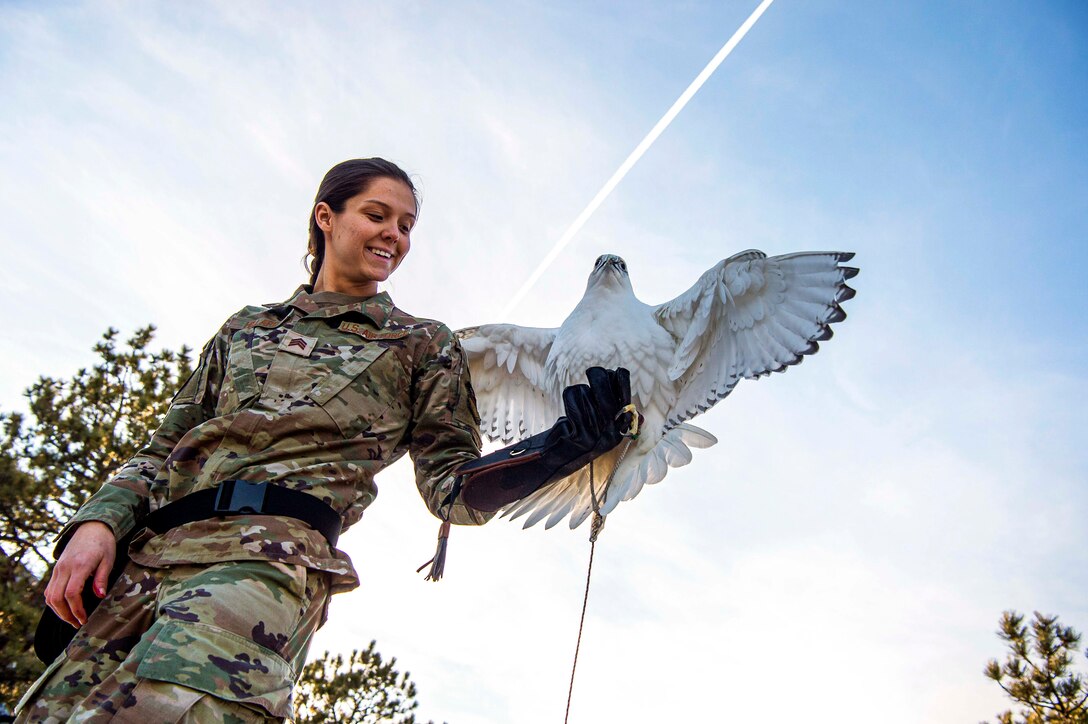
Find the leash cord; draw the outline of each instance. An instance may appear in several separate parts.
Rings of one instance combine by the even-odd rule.
[[[590,532],[590,552],[585,589],[573,662],[567,700],[564,724],[568,724],[571,703],[576,670],[588,601],[590,587],[596,540],[603,528],[605,516],[600,514],[600,501],[596,495],[594,483],[594,462],[591,460],[589,481],[593,514]],[[637,434],[628,437],[623,449],[612,470],[602,490],[602,498],[604,498],[619,466]]]
[[[579,626],[576,646],[572,668],[565,714],[564,724],[568,723],[570,709],[572,698],[575,675],[587,607],[595,548],[595,540],[591,537],[591,546],[584,597]],[[599,517],[595,511],[594,518]]]

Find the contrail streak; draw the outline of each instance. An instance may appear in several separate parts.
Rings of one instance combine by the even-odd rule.
[[[507,317],[548,268],[597,209],[684,107],[758,20],[774,0],[764,0],[717,53],[631,153],[619,168],[603,186],[568,228],[503,310],[501,318]]]

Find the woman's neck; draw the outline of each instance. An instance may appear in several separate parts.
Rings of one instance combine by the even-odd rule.
[[[314,284],[313,293],[329,292],[357,297],[370,297],[378,293],[378,285],[376,281],[370,281],[355,283],[340,279],[325,279],[324,270],[321,270]]]

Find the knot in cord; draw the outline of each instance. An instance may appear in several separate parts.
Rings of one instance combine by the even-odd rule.
[[[595,510],[592,517],[590,529],[590,535],[589,539],[591,543],[595,543],[598,537],[599,533],[603,530],[605,519],[597,510]]]

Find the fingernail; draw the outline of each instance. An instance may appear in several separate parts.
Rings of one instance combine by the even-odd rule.
[[[101,584],[95,583],[94,588],[95,592],[99,598],[103,598],[106,593],[104,588]]]

